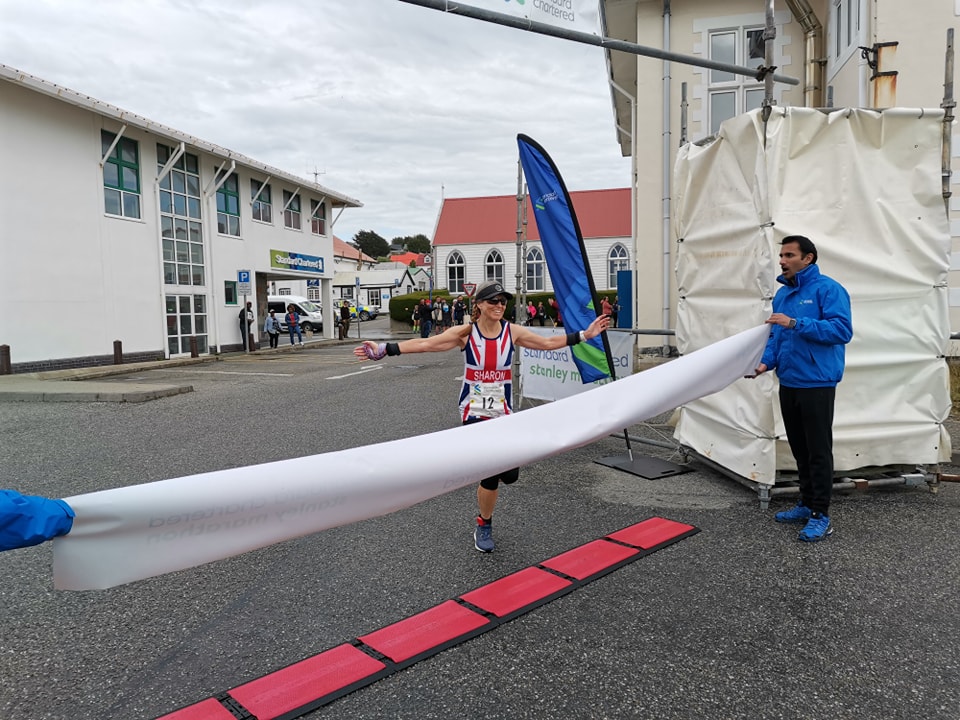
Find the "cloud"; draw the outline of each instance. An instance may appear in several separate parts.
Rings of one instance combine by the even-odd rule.
[[[388,0],[277,0],[269,3],[250,0],[162,0],[75,2],[68,0],[1,0],[0,61],[311,180],[315,171],[321,184],[363,201],[364,208],[344,211],[335,227],[336,235],[348,239],[363,228],[387,237],[432,233],[442,198],[514,193],[516,189],[516,134],[521,131],[537,139],[553,156],[571,189],[627,186],[630,167],[616,143],[602,50]]]

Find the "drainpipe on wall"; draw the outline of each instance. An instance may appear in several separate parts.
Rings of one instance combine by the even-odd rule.
[[[950,188],[952,172],[952,128],[956,103],[954,96],[954,29],[950,27],[947,31],[947,43],[945,57],[944,96],[941,105],[945,112],[942,127],[942,192],[947,218],[950,218],[950,199],[952,192]]]
[[[631,167],[630,178],[631,200],[631,228],[632,250],[630,259],[631,267],[631,293],[630,300],[634,326],[638,315],[639,301],[639,285],[637,281],[639,249],[637,211],[637,185],[638,171],[637,154],[634,142],[634,138],[636,130],[636,98],[615,82],[610,79],[609,86],[625,97],[629,103],[631,112],[629,132],[617,124],[618,134],[624,134],[630,139],[631,147]]]
[[[869,92],[870,74],[871,68],[869,62],[869,58],[862,54],[859,63],[858,106],[862,108],[869,107]],[[867,31],[869,27],[875,27],[876,16],[873,17],[874,23],[868,27],[867,19],[867,5],[873,3],[861,2],[860,7],[860,35],[859,39],[861,46],[866,46],[871,33]]]
[[[663,60],[662,95],[663,118],[662,149],[662,262],[663,305],[662,330],[670,330],[670,308],[671,296],[670,292],[671,258],[670,228],[671,220],[671,91],[670,60]],[[663,0],[663,51],[670,51],[670,21],[671,13],[670,0]],[[669,356],[669,336],[665,335],[662,342],[662,354]]]
[[[826,62],[825,58],[821,56],[823,51],[823,27],[811,8],[808,0],[786,0],[787,5],[804,32],[805,40],[804,107],[822,107],[824,103],[824,77]]]

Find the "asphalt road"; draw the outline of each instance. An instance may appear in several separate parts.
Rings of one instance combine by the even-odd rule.
[[[411,615],[595,538],[656,515],[694,524],[703,531],[464,644],[454,647],[309,714],[310,718],[898,718],[960,718],[960,622],[954,609],[960,577],[959,487],[945,484],[936,496],[923,488],[893,488],[837,497],[832,510],[837,533],[823,544],[798,544],[795,528],[776,525],[771,517],[787,500],[761,511],[754,493],[708,469],[660,480],[643,480],[593,462],[624,450],[622,440],[610,438],[523,469],[519,483],[503,491],[496,518],[497,552],[483,556],[472,549],[474,490],[462,489],[401,512],[302,538],[208,565],[99,592],[53,592],[50,545],[0,553],[0,719],[87,718],[129,720],[157,717]],[[5,487],[55,497],[375,443],[455,426],[460,354],[393,357],[361,375],[346,345],[146,372],[113,382],[191,382],[195,392],[145,403],[0,403],[0,459]],[[631,434],[654,437],[666,429],[648,424],[631,428]],[[644,445],[639,451],[670,460],[669,452]],[[464,463],[480,449],[464,447]]]

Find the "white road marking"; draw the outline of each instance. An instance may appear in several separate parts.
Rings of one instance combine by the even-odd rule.
[[[382,369],[383,366],[376,365],[378,366],[373,366],[354,372],[342,375],[327,377],[328,380],[340,379],[353,376],[358,375],[364,374],[369,372]]]
[[[292,373],[277,373],[255,372],[231,371],[199,370],[192,371],[188,370],[181,370],[180,372],[195,374],[218,374],[235,375],[258,376],[289,377],[295,375]]]

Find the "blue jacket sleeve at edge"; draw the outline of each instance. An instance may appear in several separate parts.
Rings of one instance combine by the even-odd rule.
[[[0,490],[0,551],[35,545],[67,533],[71,530],[75,513],[65,501],[58,499],[50,499],[38,496],[26,496],[12,490]]]

